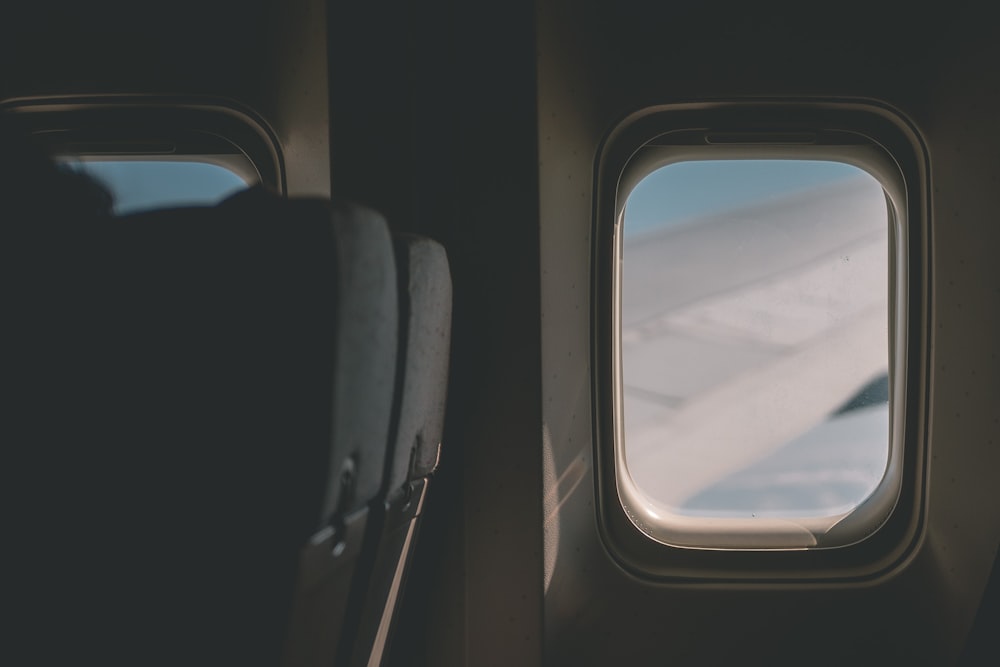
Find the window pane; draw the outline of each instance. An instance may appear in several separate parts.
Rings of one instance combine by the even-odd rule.
[[[83,171],[108,188],[114,196],[114,213],[125,214],[147,209],[184,206],[212,205],[247,187],[247,183],[235,173],[223,167],[203,162],[191,161],[80,160],[71,162],[73,168]]]
[[[658,508],[677,517],[716,517],[736,519],[837,517],[853,510],[873,492],[884,475],[889,456],[888,313],[889,275],[889,218],[882,185],[865,171],[840,162],[792,160],[683,161],[654,171],[636,186],[626,202],[623,231],[621,317],[621,349],[626,463],[633,482]]]

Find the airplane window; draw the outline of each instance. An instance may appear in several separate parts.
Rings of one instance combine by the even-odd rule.
[[[213,205],[233,194],[248,187],[248,183],[237,174],[219,165],[199,161],[133,160],[97,160],[77,159],[68,162],[73,168],[83,171],[107,187],[113,193],[116,213],[125,214],[147,209],[169,207],[201,205]]]
[[[689,527],[702,520],[742,521],[745,531],[768,530],[782,522],[807,526],[809,535],[830,528],[869,498],[885,476],[890,456],[889,354],[890,228],[885,192],[879,181],[862,169],[832,160],[732,159],[677,162],[651,172],[632,190],[626,202],[622,226],[620,336],[625,463],[633,484],[666,521]]]

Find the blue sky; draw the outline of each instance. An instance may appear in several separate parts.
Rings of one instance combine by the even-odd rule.
[[[626,236],[655,227],[668,227],[682,223],[694,217],[719,212],[860,176],[871,177],[857,167],[838,162],[791,160],[711,160],[679,162],[654,171],[637,185],[627,200],[625,223]]]
[[[87,161],[73,163],[74,168],[83,170],[102,183],[111,190],[114,196],[116,213],[125,214],[145,209],[192,205],[212,205],[237,191],[247,188],[247,184],[234,173],[222,167],[201,162],[161,161]]]

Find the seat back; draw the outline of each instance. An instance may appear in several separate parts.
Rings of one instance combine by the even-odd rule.
[[[63,631],[65,654],[113,663],[278,665],[379,664],[414,535],[428,477],[437,463],[446,385],[451,298],[447,261],[440,245],[415,237],[391,238],[384,220],[369,210],[339,202],[291,201],[252,189],[215,207],[155,211],[118,218],[98,216],[29,234],[22,269],[38,266],[39,288],[13,290],[22,297],[11,315],[20,320],[17,377],[23,426],[39,425],[28,445],[67,468],[49,481],[38,517],[59,526],[75,550],[68,563],[52,548],[44,558],[44,600],[29,625],[43,634]],[[31,485],[43,477],[40,464],[28,470]]]
[[[381,665],[399,599],[406,569],[415,541],[428,484],[439,459],[447,388],[452,296],[449,266],[444,249],[432,240],[410,235],[398,235],[394,241],[400,280],[400,374],[397,385],[395,429],[387,461],[380,530],[369,538],[372,566],[370,580],[358,602],[359,609],[357,637],[349,665]]]
[[[392,243],[384,220],[370,211],[345,204],[286,200],[253,190],[213,208],[160,211],[114,219],[91,231],[89,281],[98,297],[88,325],[90,392],[73,398],[87,405],[77,440],[89,448],[85,475],[94,482],[85,497],[90,522],[83,593],[99,611],[85,620],[89,647],[81,653],[114,663],[284,665],[333,664],[369,507],[380,498],[395,387],[398,319],[397,283]]]
[[[337,316],[338,328],[332,402],[332,450],[320,524],[301,551],[298,572],[298,582],[282,666],[293,667],[316,665],[330,666],[353,642],[352,624],[349,592],[358,585],[359,570],[368,571],[364,563],[360,563],[371,510],[378,505],[382,489],[397,370],[398,330],[398,301],[395,260],[387,227],[378,214],[356,207],[334,206],[332,224],[336,240],[339,283]]]
[[[108,349],[108,369],[117,379],[109,394],[117,397],[119,417],[108,413],[105,422],[117,425],[110,439],[131,480],[110,503],[109,512],[119,517],[125,542],[115,550],[127,554],[111,577],[123,594],[119,608],[132,611],[122,620],[140,656],[161,649],[174,659],[237,664],[277,665],[286,645],[285,630],[295,594],[300,549],[329,517],[323,510],[330,486],[329,469],[346,455],[333,445],[331,405],[335,404],[344,292],[348,289],[337,261],[339,239],[327,206],[319,202],[287,202],[254,191],[211,209],[161,211],[118,219],[112,237],[114,276],[105,291],[111,297],[105,321],[114,323],[121,343]]]

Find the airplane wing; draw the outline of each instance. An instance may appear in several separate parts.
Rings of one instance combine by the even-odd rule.
[[[829,483],[824,508],[853,507],[871,492],[883,475],[888,451],[888,408],[885,404],[848,417],[858,424],[846,431],[839,419],[827,419],[869,383],[888,371],[888,220],[884,195],[866,179],[852,180],[691,221],[686,224],[627,235],[624,241],[621,333],[625,415],[625,451],[629,473],[638,487],[652,499],[683,514],[773,513],[780,516],[807,510],[812,501],[786,492],[796,484],[815,493],[818,479],[853,480],[854,484]],[[745,494],[749,471],[759,494]],[[773,495],[776,488],[787,490],[780,499]]]

